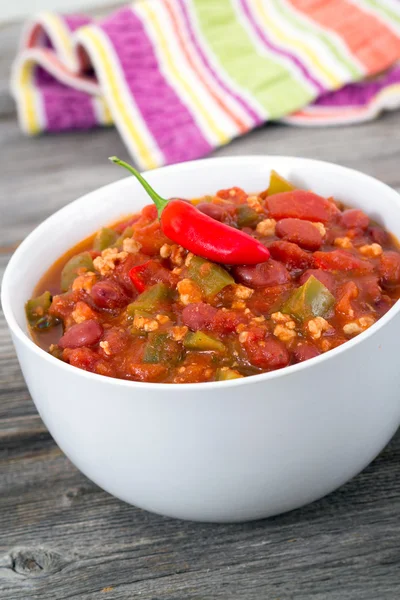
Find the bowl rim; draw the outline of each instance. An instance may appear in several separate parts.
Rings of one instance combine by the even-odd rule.
[[[13,336],[41,359],[48,361],[51,366],[60,368],[71,374],[107,384],[131,388],[152,389],[187,392],[201,389],[236,387],[266,382],[273,379],[291,376],[303,370],[312,368],[343,353],[347,352],[373,335],[393,319],[400,310],[400,301],[398,301],[377,321],[370,328],[339,346],[325,353],[306,361],[268,372],[232,380],[191,383],[169,383],[141,382],[115,378],[83,370],[57,359],[37,345],[19,325],[16,319],[8,289],[12,274],[22,252],[36,239],[52,220],[58,219],[61,214],[70,210],[72,206],[79,204],[89,197],[109,188],[121,185],[130,180],[128,176],[95,189],[72,201],[53,213],[32,230],[13,253],[5,269],[1,287],[1,303],[6,322]],[[222,157],[214,157],[174,164],[143,172],[147,177],[153,173],[178,171],[182,174],[196,166],[213,163],[232,165],[250,164],[254,161],[267,160],[278,160],[303,164],[333,167],[350,176],[360,176],[367,181],[377,183],[397,201],[400,212],[400,195],[397,191],[378,179],[357,170],[327,161],[286,155],[272,155],[257,154]]]

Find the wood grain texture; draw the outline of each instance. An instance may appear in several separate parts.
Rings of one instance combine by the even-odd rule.
[[[400,437],[399,433],[371,466],[344,487],[319,502],[280,517],[242,525],[204,525],[171,520],[136,509],[112,498],[80,474],[59,450],[37,414],[23,380],[2,315],[0,322],[0,600],[130,600],[137,597],[143,600],[397,600],[400,596]],[[106,165],[109,154],[127,155],[123,145],[114,129],[28,139],[20,135],[7,89],[9,62],[15,48],[19,25],[0,28],[0,146],[1,150],[0,235],[0,278],[13,248],[45,217],[84,193],[119,178],[120,172]],[[400,113],[387,115],[375,122],[355,127],[307,130],[274,125],[264,127],[222,149],[214,155],[266,154],[292,154],[334,161],[365,171],[400,189]]]

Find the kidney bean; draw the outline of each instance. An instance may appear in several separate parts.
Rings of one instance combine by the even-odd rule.
[[[120,308],[126,305],[129,301],[121,287],[117,282],[110,280],[105,280],[95,283],[91,290],[91,296],[96,306],[103,309],[111,309]]]
[[[381,257],[379,270],[380,278],[382,285],[387,286],[396,285],[400,283],[400,255],[396,252],[392,251],[388,251],[383,253]]]
[[[362,273],[368,273],[373,271],[374,267],[372,263],[367,260],[364,260],[345,250],[336,250],[328,252],[314,252],[314,264],[321,269],[326,270],[330,270],[349,271],[353,270]],[[400,255],[396,255],[400,260]]]
[[[255,265],[243,266],[238,266],[233,269],[233,275],[238,282],[253,288],[258,287],[266,287],[280,285],[286,283],[290,280],[290,274],[284,265],[272,259],[271,259],[266,262]]]
[[[362,211],[358,209],[348,209],[342,213],[341,219],[342,223],[347,229],[358,228],[364,230],[368,228],[369,222],[369,217]]]
[[[319,355],[320,353],[318,349],[313,345],[309,343],[301,343],[294,349],[293,353],[294,359],[296,363],[303,362]]]
[[[91,346],[97,343],[101,339],[103,332],[103,328],[97,321],[92,319],[72,326],[66,332],[59,340],[58,345],[62,348],[79,348],[85,346]]]
[[[389,243],[390,239],[389,235],[385,230],[378,226],[374,226],[370,228],[369,232],[373,242],[377,243],[383,246]]]
[[[186,306],[182,312],[182,323],[194,331],[202,329],[206,329],[210,327],[218,311],[217,309],[207,304],[201,302],[199,303],[193,303]]]
[[[203,202],[198,204],[196,208],[201,212],[205,214],[218,221],[222,221],[226,214],[226,211],[224,207],[210,202]]]
[[[269,213],[271,217],[277,220],[290,217],[324,223],[330,220],[335,214],[339,212],[335,205],[324,198],[312,192],[300,190],[291,191],[280,193],[267,197],[266,202]]]
[[[243,343],[250,362],[255,366],[268,370],[272,370],[282,368],[288,365],[290,361],[290,355],[288,350],[284,344],[271,336],[257,342],[258,336],[254,337],[250,331],[247,340]]]
[[[282,262],[290,269],[304,269],[311,266],[313,259],[312,255],[303,250],[296,244],[282,240],[273,242],[269,246],[270,253],[273,258]]]
[[[299,280],[299,284],[302,285],[313,275],[317,279],[334,294],[336,289],[336,283],[334,278],[329,272],[318,269],[309,269],[300,276]]]
[[[275,231],[277,236],[285,240],[296,244],[302,248],[313,251],[318,250],[322,244],[322,236],[319,231],[311,222],[295,218],[285,218],[277,222]]]

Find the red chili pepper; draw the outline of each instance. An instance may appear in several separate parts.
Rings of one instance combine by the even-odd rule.
[[[122,166],[128,170],[138,179],[157,207],[162,230],[167,237],[197,255],[218,263],[231,264],[257,264],[267,261],[270,256],[268,249],[260,242],[244,232],[217,221],[196,209],[194,205],[185,201],[177,199],[167,200],[158,195],[136,169],[116,157],[110,157],[111,161]]]
[[[140,276],[140,274],[146,270],[147,266],[151,261],[148,261],[140,265],[133,267],[129,272],[129,277],[139,293],[142,293],[146,289],[146,285]]]

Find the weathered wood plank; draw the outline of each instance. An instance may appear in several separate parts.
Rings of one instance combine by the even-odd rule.
[[[141,598],[145,600],[261,600],[393,600],[400,597],[400,432],[369,468],[337,492],[305,508],[270,520],[240,525],[205,525],[180,522],[150,514],[115,500],[81,475],[58,449],[37,414],[25,386],[4,321],[0,313],[0,600],[85,600]],[[126,156],[125,148],[114,129],[28,139],[20,135],[7,92],[7,70],[14,51],[19,24],[0,29],[0,144],[2,151],[2,185],[0,197],[0,279],[13,247],[49,214],[86,192],[119,178],[121,173],[107,166],[106,159],[110,152]],[[400,189],[400,113],[358,127],[306,130],[270,125],[214,153],[218,155],[261,154],[293,154],[335,161],[367,172]]]

